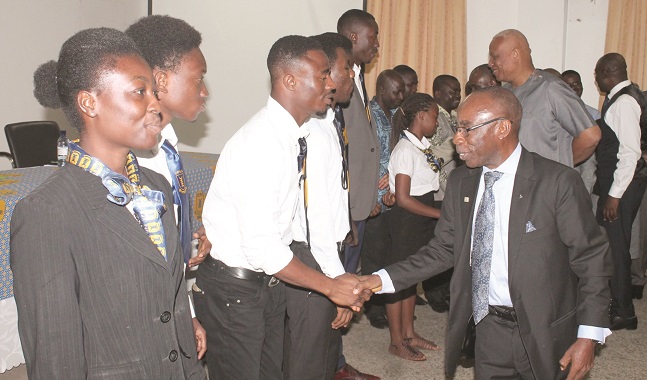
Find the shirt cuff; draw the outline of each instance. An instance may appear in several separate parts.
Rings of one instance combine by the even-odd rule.
[[[378,275],[380,277],[382,284],[382,289],[379,291],[375,294],[395,293],[395,289],[391,279],[388,273],[385,269],[380,269],[380,270],[372,274]]]
[[[604,345],[606,337],[612,334],[611,330],[607,328],[603,328],[599,327],[584,325],[579,325],[577,337],[582,338],[594,340],[600,343]]]

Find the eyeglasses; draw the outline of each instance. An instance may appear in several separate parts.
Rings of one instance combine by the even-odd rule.
[[[461,135],[468,136],[469,132],[487,125],[498,121],[507,120],[507,119],[503,117],[499,117],[490,120],[467,128],[463,127],[457,127],[455,133]]]

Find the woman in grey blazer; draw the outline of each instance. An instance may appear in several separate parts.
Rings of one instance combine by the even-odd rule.
[[[172,208],[173,197],[167,181],[160,175],[138,166],[131,149],[149,149],[156,144],[161,127],[160,106],[155,95],[155,86],[151,70],[133,42],[120,31],[100,28],[81,31],[63,43],[58,62],[50,61],[38,68],[34,75],[35,97],[46,107],[63,109],[71,124],[80,131],[79,145],[71,143],[66,165],[16,205],[11,222],[11,262],[19,322],[19,331],[30,379],[205,379],[205,371],[198,366],[183,276],[182,258]]]

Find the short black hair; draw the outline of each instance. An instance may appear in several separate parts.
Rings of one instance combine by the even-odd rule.
[[[394,67],[393,70],[397,72],[401,75],[413,75],[417,76],[417,74],[415,70],[409,66],[407,65],[401,64]]]
[[[432,92],[434,92],[439,91],[442,86],[452,81],[454,81],[458,82],[457,78],[453,76],[445,74],[441,74],[436,77],[433,82],[432,87]]]
[[[575,76],[581,77],[579,73],[577,71],[569,69],[570,70],[566,70],[563,72],[561,74],[562,77],[566,75],[577,75]]]
[[[341,15],[339,19],[338,18],[337,29],[338,33],[347,36],[357,24],[370,25],[376,22],[374,16],[369,13],[362,10],[356,9],[350,9]]]
[[[58,62],[51,60],[39,66],[34,73],[34,95],[40,104],[48,108],[62,108],[71,124],[80,131],[83,129],[83,121],[76,104],[76,97],[79,91],[101,90],[102,86],[101,80],[102,74],[115,68],[117,62],[116,57],[134,56],[142,57],[140,51],[134,42],[122,32],[112,28],[93,28],[80,31],[68,39],[61,48],[59,55]]]
[[[267,66],[270,73],[271,82],[274,83],[279,78],[281,70],[294,64],[298,60],[304,57],[309,51],[316,50],[323,50],[322,45],[316,40],[312,38],[298,35],[290,35],[281,38],[272,45],[267,58]]]
[[[328,58],[331,63],[335,62],[337,58],[337,49],[341,48],[348,54],[352,57],[352,45],[351,41],[347,38],[337,33],[327,32],[322,34],[313,36],[311,37],[320,43],[322,47],[324,52]]]
[[[201,34],[194,28],[183,20],[164,15],[150,15],[152,16],[143,17],[126,29],[125,33],[134,40],[141,50],[144,57],[151,67],[160,69],[173,71],[178,67],[185,55],[194,49],[200,47],[202,40]]]

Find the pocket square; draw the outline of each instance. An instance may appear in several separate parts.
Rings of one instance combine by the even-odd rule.
[[[536,229],[532,223],[533,222],[528,221],[526,224],[526,233],[529,233],[535,231]]]

